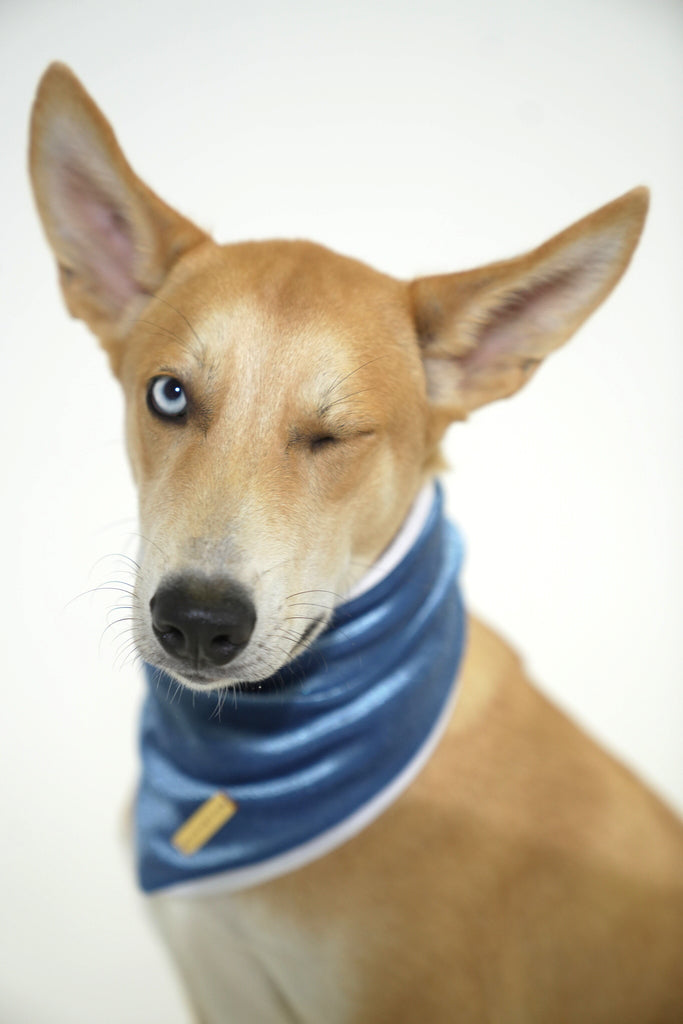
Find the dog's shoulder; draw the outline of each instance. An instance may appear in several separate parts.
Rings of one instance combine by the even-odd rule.
[[[650,878],[680,878],[683,861],[683,828],[677,816],[617,759],[609,753],[558,707],[529,679],[522,659],[506,641],[476,618],[469,617],[468,644],[462,671],[462,693],[445,740],[422,780],[425,787],[444,785],[435,778],[460,776],[463,784],[450,788],[456,799],[465,801],[483,813],[488,806],[498,823],[505,822],[513,834],[533,828],[544,842],[555,843],[581,857],[591,850],[595,855],[615,859],[614,869],[638,866]],[[433,770],[435,783],[428,777]]]
[[[683,948],[683,827],[674,813],[532,684],[518,655],[503,639],[476,619],[470,619],[460,698],[447,733],[431,761],[402,800],[379,821],[364,841],[377,846],[376,857],[397,886],[408,864],[415,873],[413,920],[424,918],[442,937],[445,961],[467,963],[469,943],[481,946],[513,988],[501,987],[500,1019],[510,1019],[510,1007],[539,1007],[540,1019],[560,1019],[558,964],[596,995],[567,1013],[567,1019],[602,1020],[600,1005],[622,1008],[621,1021],[674,1021],[683,1005],[683,985],[677,963]],[[626,979],[608,968],[616,961],[622,962]],[[469,979],[459,975],[449,1000]]]

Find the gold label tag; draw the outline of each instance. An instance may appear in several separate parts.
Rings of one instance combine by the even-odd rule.
[[[225,793],[217,792],[200,806],[175,833],[172,838],[172,843],[178,851],[189,857],[200,850],[234,815],[237,811],[237,806]]]

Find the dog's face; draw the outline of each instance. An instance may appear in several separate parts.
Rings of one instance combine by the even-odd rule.
[[[44,75],[33,112],[31,170],[38,208],[57,259],[67,306],[99,335],[126,395],[128,449],[139,491],[142,548],[134,601],[137,645],[142,656],[191,687],[220,687],[265,679],[290,660],[325,627],[332,611],[390,542],[423,481],[438,463],[438,443],[447,425],[482,404],[516,392],[550,351],[562,344],[609,292],[628,263],[646,215],[647,193],[639,189],[604,207],[526,256],[464,273],[400,282],[308,242],[261,242],[222,247],[156,197],[129,168],[105,119],[70,72],[57,64]]]
[[[190,683],[253,681],[270,675],[324,627],[334,606],[369,567],[397,529],[424,475],[428,423],[426,389],[404,287],[368,269],[311,244],[282,242],[219,247],[207,242],[171,274],[155,300],[148,304],[119,347],[117,369],[126,394],[128,447],[139,491],[143,547],[135,600],[139,647],[143,656]],[[173,648],[174,634],[164,637],[164,628],[178,619],[183,589],[194,604],[224,604],[225,625],[216,611],[214,637],[227,635],[226,646],[190,651],[186,665]]]

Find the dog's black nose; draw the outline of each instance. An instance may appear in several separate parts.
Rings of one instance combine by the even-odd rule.
[[[153,631],[164,650],[178,660],[191,663],[195,668],[202,664],[219,666],[228,663],[245,647],[251,636],[256,620],[256,613],[253,603],[243,588],[234,581],[193,576],[173,578],[161,584],[150,602]]]

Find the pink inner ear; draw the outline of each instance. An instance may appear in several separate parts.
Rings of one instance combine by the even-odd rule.
[[[512,289],[498,304],[484,312],[473,331],[477,339],[476,347],[460,361],[464,372],[473,372],[527,360],[535,361],[544,357],[553,347],[551,339],[576,312],[577,307],[585,302],[595,284],[599,284],[599,275],[594,274],[595,268],[589,259],[583,264],[566,267],[551,276],[516,290]]]
[[[101,299],[110,307],[121,308],[140,290],[136,283],[134,273],[135,250],[130,224],[126,218],[122,203],[108,193],[80,169],[65,162],[60,171],[62,210],[60,219],[75,259],[74,272],[85,279]]]

